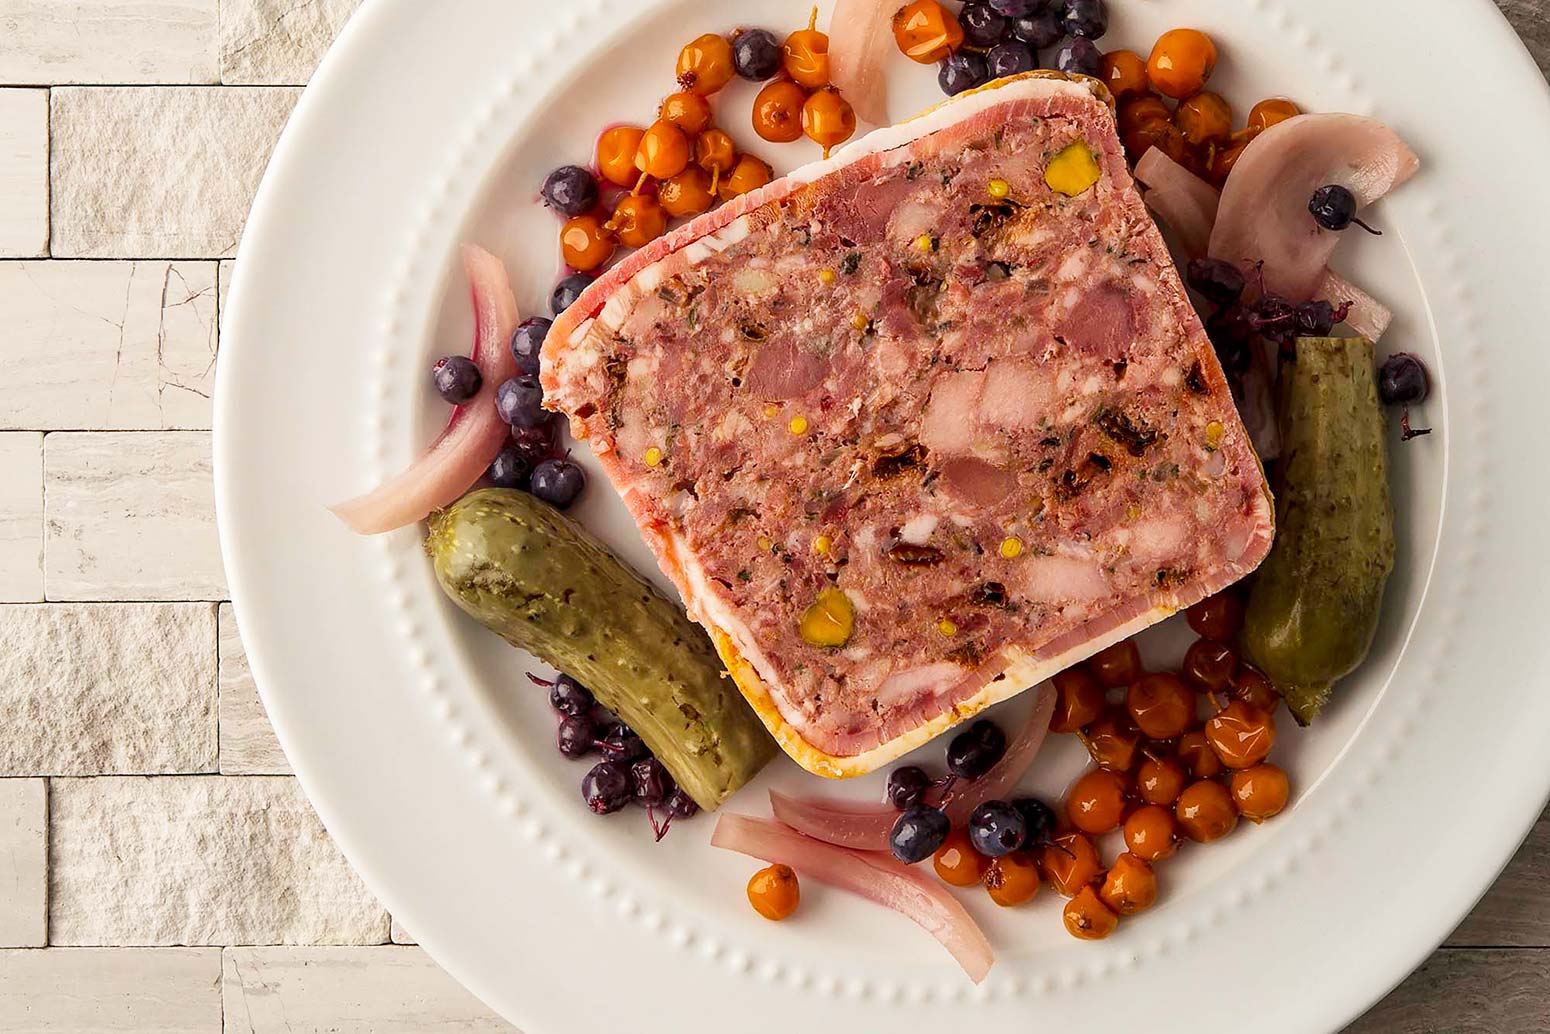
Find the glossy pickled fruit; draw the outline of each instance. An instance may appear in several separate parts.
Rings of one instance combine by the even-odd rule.
[[[1251,137],[1240,140],[1236,140],[1224,148],[1218,149],[1213,156],[1209,169],[1209,180],[1219,189],[1226,183],[1232,171],[1253,138]]]
[[[1122,828],[1127,849],[1139,858],[1148,862],[1156,862],[1170,857],[1176,852],[1178,834],[1176,821],[1171,807],[1154,804],[1147,804],[1137,809],[1126,818]]]
[[[1238,813],[1227,788],[1212,780],[1203,780],[1193,784],[1186,789],[1175,806],[1175,817],[1182,832],[1192,840],[1199,843],[1209,843],[1226,836],[1236,827]]]
[[[594,270],[608,261],[616,250],[617,242],[596,214],[587,214],[570,219],[562,228],[560,240],[563,257],[565,264],[583,273]]]
[[[1172,113],[1163,100],[1155,95],[1145,94],[1122,101],[1118,106],[1117,117],[1117,125],[1122,135],[1133,132],[1143,126],[1154,122],[1169,123],[1172,117]]]
[[[583,778],[581,792],[590,810],[599,815],[615,812],[628,805],[634,794],[628,766],[624,761],[608,760],[595,765]]]
[[[977,806],[971,814],[967,826],[970,839],[975,849],[987,857],[999,858],[1023,847],[1026,841],[1026,822],[1021,811],[1006,801],[986,801]]]
[[[1203,638],[1227,642],[1234,640],[1242,627],[1245,607],[1242,597],[1230,590],[1206,598],[1187,609],[1186,616],[1190,628]],[[1243,278],[1237,267],[1229,263],[1224,263],[1233,273],[1237,273],[1237,282],[1242,282]],[[1233,304],[1242,293],[1241,287],[1232,298],[1218,304]],[[1192,274],[1196,264],[1190,263]],[[1231,275],[1224,270],[1221,275]]]
[[[1134,162],[1138,162],[1148,150],[1154,147],[1175,162],[1187,166],[1192,160],[1190,147],[1183,134],[1172,122],[1154,122],[1145,123],[1121,137],[1128,157]]]
[[[724,174],[733,168],[737,161],[737,153],[735,143],[729,134],[719,129],[711,129],[701,134],[695,141],[694,154],[695,163],[704,170],[713,174]]]
[[[950,829],[950,823],[946,815],[941,810],[917,803],[902,812],[891,829],[889,839],[890,850],[896,859],[907,864],[915,864],[934,854],[945,841]]]
[[[676,126],[669,122],[658,120],[643,135],[635,157],[635,166],[639,172],[660,180],[676,175],[688,165],[692,152],[689,138]]]
[[[1177,757],[1194,779],[1210,779],[1220,774],[1224,767],[1221,759],[1217,754],[1202,730],[1194,730],[1179,738],[1177,749]]]
[[[1233,699],[1242,701],[1269,714],[1273,714],[1281,703],[1281,697],[1265,674],[1247,663],[1241,663],[1232,680],[1229,694]]]
[[[730,172],[722,175],[718,189],[718,196],[725,201],[758,189],[770,183],[773,178],[773,171],[767,163],[751,155],[741,155]]]
[[[1225,307],[1235,305],[1243,295],[1247,285],[1246,279],[1238,264],[1226,260],[1211,258],[1191,259],[1186,268],[1187,282],[1191,288],[1216,305]],[[1223,621],[1222,607],[1237,602],[1237,597],[1229,592],[1204,599],[1188,609],[1186,613],[1191,628],[1204,637],[1226,640],[1236,633],[1236,626],[1223,634],[1215,634],[1231,623]],[[1238,606],[1238,619],[1241,624],[1241,602]]]
[[[1139,650],[1134,640],[1126,640],[1100,651],[1087,660],[1086,667],[1102,686],[1111,688],[1126,687],[1140,677],[1142,670]]]
[[[998,79],[1034,70],[1037,66],[1037,57],[1026,43],[1015,39],[995,45],[986,53],[986,60],[989,79]]]
[[[1057,673],[1051,681],[1057,696],[1050,722],[1050,730],[1059,733],[1075,733],[1099,718],[1105,706],[1105,691],[1095,678],[1083,667],[1076,667]]]
[[[536,376],[540,369],[540,356],[542,347],[553,321],[540,317],[534,317],[522,321],[512,336],[510,348],[520,372]]]
[[[1152,673],[1141,677],[1127,690],[1126,707],[1137,727],[1149,738],[1163,740],[1179,737],[1195,724],[1197,703],[1195,695],[1183,681],[1171,673]]]
[[[1006,735],[996,723],[987,719],[979,719],[949,741],[946,754],[947,767],[954,776],[971,781],[981,778],[1005,755],[1007,744]]]
[[[950,885],[960,887],[978,885],[992,861],[975,850],[966,831],[957,829],[951,831],[933,856],[933,866],[939,878]]]
[[[1004,40],[1009,30],[1009,21],[1007,17],[997,12],[984,2],[970,2],[964,4],[957,17],[963,32],[965,45],[987,50]]]
[[[532,427],[549,422],[551,415],[542,408],[543,390],[538,378],[530,375],[521,375],[502,383],[496,390],[495,401],[498,414],[507,423],[517,427]]]
[[[586,481],[584,471],[578,464],[567,458],[551,458],[536,465],[533,470],[530,489],[534,497],[560,510],[568,509],[584,490]]]
[[[801,124],[803,133],[824,149],[824,157],[828,156],[829,150],[854,136],[857,124],[854,109],[833,86],[827,86],[813,92],[806,100],[801,109]]]
[[[829,36],[816,28],[818,9],[814,6],[807,27],[790,34],[782,45],[782,66],[786,74],[796,83],[810,90],[815,90],[828,84],[830,79]]]
[[[774,864],[758,871],[750,879],[747,886],[747,897],[753,909],[766,919],[780,921],[790,916],[798,907],[800,899],[800,885],[796,874],[788,865]]]
[[[1260,764],[1270,753],[1274,745],[1276,733],[1274,719],[1270,714],[1242,701],[1234,700],[1204,724],[1204,732],[1213,749],[1227,767],[1234,769],[1245,769]]]
[[[1055,8],[1034,11],[1026,15],[1013,16],[1011,26],[1012,36],[1026,43],[1037,52],[1052,46],[1061,39],[1064,34],[1060,14]]]
[[[1084,75],[1100,79],[1103,73],[1102,52],[1092,40],[1083,36],[1068,35],[1057,45],[1052,58],[1052,62],[1056,69],[1064,73]]]
[[[1065,803],[1066,816],[1071,825],[1080,831],[1092,835],[1101,835],[1119,827],[1123,819],[1128,788],[1127,780],[1120,774],[1102,769],[1092,769],[1082,776],[1069,788]]]
[[[1261,131],[1301,114],[1299,107],[1291,101],[1283,98],[1270,98],[1259,102],[1251,109],[1247,121],[1247,126],[1250,130]]]
[[[737,75],[746,80],[754,82],[762,82],[771,78],[779,72],[782,61],[782,52],[780,43],[772,33],[763,29],[739,29],[732,38],[734,66]]]
[[[1098,892],[1100,898],[1112,911],[1122,916],[1134,915],[1149,908],[1155,903],[1158,893],[1158,886],[1155,873],[1148,861],[1130,852],[1121,854],[1108,871]]]
[[[1104,55],[1101,77],[1117,101],[1133,97],[1141,97],[1149,92],[1150,86],[1147,76],[1146,61],[1139,54],[1129,50],[1117,50]],[[1164,111],[1163,117],[1167,118],[1166,107],[1158,102]]]
[[[804,612],[800,620],[799,630],[802,640],[812,646],[836,648],[844,646],[850,639],[854,629],[854,604],[844,590],[829,588],[821,591],[815,600]]]
[[[578,759],[592,752],[596,743],[596,730],[593,721],[585,715],[568,716],[559,723],[556,735],[557,748],[562,755],[571,759]]]
[[[1148,60],[1148,77],[1153,88],[1163,95],[1181,100],[1201,91],[1214,73],[1218,58],[1216,46],[1209,36],[1195,29],[1181,28],[1165,32],[1156,42]]]
[[[938,84],[945,95],[954,96],[982,85],[989,79],[989,67],[984,56],[967,50],[960,50],[951,54],[940,63],[938,74]]]
[[[1240,814],[1257,823],[1262,822],[1279,814],[1287,805],[1290,793],[1289,781],[1285,772],[1277,766],[1266,763],[1235,772],[1232,777],[1230,787],[1231,796]]]
[[[432,368],[432,379],[435,389],[443,400],[453,405],[461,405],[473,399],[482,387],[483,379],[478,367],[469,357],[453,355],[440,358]]]
[[[513,489],[529,489],[532,466],[526,457],[513,447],[508,446],[500,450],[487,469],[485,477],[494,487]]]
[[[1179,759],[1172,757],[1148,757],[1139,767],[1136,778],[1137,793],[1141,799],[1149,804],[1172,808],[1190,779],[1190,774]]]
[[[1181,671],[1185,679],[1194,687],[1202,692],[1213,693],[1220,692],[1229,686],[1239,664],[1239,655],[1233,647],[1225,643],[1209,639],[1199,639],[1189,647],[1181,665]]]
[[[701,95],[686,90],[676,92],[665,98],[659,110],[659,119],[675,126],[691,139],[707,129],[712,121],[712,110],[708,101]]]
[[[885,796],[891,805],[901,811],[915,804],[922,802],[926,791],[934,784],[929,776],[917,766],[903,766],[890,773],[885,789]]]
[[[990,7],[995,11],[1010,18],[1016,18],[1030,15],[1044,7],[1059,8],[1061,3],[1048,0],[987,0]]]
[[[1424,363],[1417,357],[1409,353],[1399,352],[1389,357],[1379,368],[1378,391],[1380,401],[1389,406],[1404,406],[1419,405],[1429,397],[1431,392],[1430,375]]]
[[[1203,91],[1180,102],[1174,114],[1174,121],[1190,144],[1198,147],[1210,142],[1223,142],[1232,135],[1233,115],[1231,105],[1219,94],[1209,91]]]
[[[802,136],[802,111],[807,99],[806,92],[794,82],[782,79],[767,84],[755,98],[752,113],[752,124],[755,131],[763,140],[776,143],[793,142]]]
[[[1067,930],[1072,936],[1085,940],[1102,940],[1111,935],[1118,926],[1118,915],[1103,902],[1094,888],[1086,887],[1065,905],[1063,912],[1063,921]]]
[[[1040,869],[1045,879],[1056,892],[1066,897],[1073,897],[1097,878],[1102,870],[1097,849],[1086,835],[1076,832],[1058,834],[1039,854]]]
[[[664,806],[665,810],[673,818],[685,819],[694,817],[700,810],[700,805],[680,786],[670,794]]]
[[[596,704],[594,695],[574,679],[566,675],[560,674],[550,687],[549,699],[552,708],[562,714],[570,716],[580,716],[589,713]]]
[[[1063,22],[1064,31],[1073,36],[1094,40],[1102,37],[1108,31],[1109,15],[1105,0],[1065,0]]]
[[[703,97],[720,91],[732,78],[735,73],[732,45],[722,36],[708,33],[693,40],[680,51],[677,64],[677,78],[681,87]]]
[[[1012,804],[1024,817],[1026,831],[1025,848],[1030,849],[1047,844],[1053,835],[1056,827],[1056,818],[1054,810],[1046,803],[1036,798],[1027,797],[1012,800]]]
[[[633,187],[638,182],[640,174],[634,163],[645,131],[637,126],[619,125],[604,131],[599,137],[596,150],[597,165],[602,176],[616,186]]]
[[[911,0],[893,15],[892,26],[898,49],[909,58],[924,65],[944,60],[964,43],[964,32],[957,18],[937,0]]]
[[[711,188],[712,176],[698,165],[692,165],[677,175],[658,184],[657,200],[668,215],[675,218],[691,217],[708,211],[714,204],[715,196]]]
[[[1127,713],[1109,711],[1088,727],[1083,738],[1092,759],[1100,768],[1117,772],[1129,772],[1134,766],[1138,756],[1141,734],[1134,726]]]
[[[599,199],[598,185],[591,172],[577,165],[567,165],[556,169],[546,178],[541,193],[544,204],[567,217],[574,217],[588,212],[597,206]]]
[[[624,246],[639,249],[659,237],[666,231],[668,216],[657,197],[649,195],[629,195],[619,200],[611,217],[604,225]]]
[[[545,422],[531,427],[512,427],[512,448],[533,467],[553,457],[557,446],[558,420]]]
[[[676,789],[673,778],[662,763],[652,756],[635,761],[631,766],[631,773],[634,803],[644,808],[654,808],[663,806],[672,792]]]
[[[592,283],[592,278],[582,273],[573,273],[563,278],[557,283],[550,296],[551,312],[558,317],[571,306]]]
[[[1037,895],[1042,881],[1039,865],[1028,852],[1018,851],[990,862],[983,875],[982,881],[990,898],[998,905],[1004,907],[1014,907],[1033,899]]]

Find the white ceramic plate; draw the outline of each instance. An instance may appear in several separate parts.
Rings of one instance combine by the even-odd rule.
[[[1102,944],[1077,944],[1062,931],[1055,895],[1006,913],[970,897],[1000,953],[989,981],[974,989],[930,939],[893,914],[811,886],[798,919],[776,926],[754,916],[742,898],[752,862],[707,847],[712,819],[684,823],[658,846],[638,811],[598,820],[578,800],[582,766],[558,758],[544,696],[525,683],[526,661],[442,600],[413,530],[367,541],[350,536],[323,508],[400,468],[430,439],[446,411],[425,387],[432,357],[466,349],[471,323],[454,249],[472,239],[507,260],[524,312],[542,312],[556,270],[554,219],[534,202],[548,167],[585,158],[600,125],[649,118],[685,38],[750,22],[787,31],[805,19],[804,0],[573,0],[371,0],[356,18],[305,94],[275,156],[246,232],[223,339],[216,416],[217,493],[225,558],[251,663],[279,736],[327,826],[374,890],[444,966],[530,1034],[616,1029],[656,1031],[937,1028],[949,1008],[980,1030],[1061,1021],[1114,1030],[1144,1014],[1149,1030],[1222,1030],[1250,1010],[1261,1033],[1336,1030],[1416,966],[1489,885],[1540,809],[1550,783],[1543,602],[1547,362],[1541,313],[1550,219],[1541,191],[1550,157],[1550,107],[1541,77],[1489,0],[1116,0],[1108,46],[1142,47],[1177,23],[1210,29],[1225,50],[1217,87],[1239,104],[1284,92],[1310,108],[1381,115],[1413,143],[1426,170],[1378,210],[1385,238],[1355,234],[1336,264],[1399,312],[1386,346],[1420,352],[1434,369],[1437,393],[1420,416],[1437,434],[1394,451],[1401,554],[1374,653],[1314,731],[1284,731],[1278,757],[1294,774],[1296,806],[1277,820],[1167,863],[1161,904]],[[643,570],[656,571],[617,499],[598,479],[577,516]],[[1040,756],[1029,786],[1052,795],[1080,768],[1080,747],[1062,741]],[[828,790],[782,759],[730,806],[764,814],[767,785]],[[932,71],[895,61],[897,116],[937,99]],[[723,125],[745,127],[750,90],[735,87],[723,101]],[[812,156],[804,144],[757,149],[788,167]],[[1167,627],[1145,641],[1155,659],[1183,640]],[[875,795],[879,776],[843,791]]]

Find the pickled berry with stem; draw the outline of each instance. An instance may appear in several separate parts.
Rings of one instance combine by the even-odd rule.
[[[552,421],[554,415],[542,408],[543,390],[538,378],[527,373],[505,382],[496,390],[496,407],[503,420],[515,427],[535,427]]]
[[[934,784],[929,776],[917,766],[903,766],[892,771],[888,778],[885,791],[888,802],[897,809],[902,811],[913,805],[921,802],[925,793]]]
[[[548,459],[553,458],[557,445],[558,422],[548,422],[531,428],[513,427],[512,432],[512,447],[534,467]]]
[[[947,767],[953,775],[970,780],[980,779],[1004,756],[1007,746],[1007,738],[1001,728],[990,720],[983,719],[973,723],[968,729],[951,740],[947,750]]]
[[[594,209],[599,204],[599,189],[596,179],[590,171],[577,165],[566,165],[553,170],[545,180],[541,192],[544,204],[568,218],[582,215]]]
[[[988,3],[980,2],[965,3],[957,18],[964,32],[964,43],[970,46],[988,50],[1004,39],[1010,27],[1008,18],[994,10]]]
[[[514,447],[508,446],[501,449],[491,463],[486,474],[487,480],[496,487],[512,489],[525,489],[529,487],[532,465]]]
[[[989,74],[992,79],[1005,77],[1031,71],[1037,67],[1037,61],[1030,47],[1022,41],[1012,40],[994,45],[986,55]]]
[[[592,752],[596,743],[596,728],[592,720],[585,715],[566,716],[559,724],[556,739],[559,752],[567,758],[575,759],[583,757]]]
[[[1381,232],[1357,218],[1357,200],[1349,189],[1340,185],[1327,185],[1315,191],[1309,203],[1309,211],[1318,225],[1327,230],[1339,232],[1354,224],[1376,236],[1382,236]]]
[[[553,458],[539,464],[532,470],[531,489],[534,496],[557,509],[564,510],[573,504],[585,487],[585,475],[580,466],[567,458]]]
[[[664,765],[656,758],[648,756],[634,762],[630,767],[634,802],[639,806],[649,808],[662,806],[676,787],[673,778]]]
[[[591,692],[570,676],[561,673],[551,685],[549,697],[551,705],[557,712],[570,716],[581,716],[589,713],[596,704],[595,698]]]
[[[1053,59],[1054,68],[1068,74],[1080,74],[1095,78],[1102,77],[1103,56],[1101,51],[1091,39],[1081,36],[1068,36],[1057,46]]]
[[[520,373],[537,376],[540,370],[540,355],[543,344],[549,330],[552,326],[552,320],[540,317],[534,317],[522,321],[513,334],[510,345]]]
[[[582,795],[588,806],[593,812],[600,815],[615,812],[625,807],[633,799],[633,785],[628,764],[618,760],[608,760],[595,765],[584,777],[581,785]]]
[[[889,846],[894,857],[907,864],[915,864],[933,855],[941,845],[950,831],[950,821],[942,810],[921,804],[915,804],[906,809],[898,818],[890,831]]]
[[[610,759],[628,764],[647,756],[649,752],[644,743],[628,726],[621,722],[613,721],[600,729],[597,745]]]
[[[989,76],[988,64],[982,55],[966,50],[959,50],[949,55],[939,66],[938,80],[941,88],[946,95],[953,96],[984,84]]]
[[[1027,824],[1022,812],[1006,801],[987,801],[977,806],[971,814],[968,823],[968,832],[971,843],[980,854],[993,858],[1001,857],[1023,847],[1027,838]]]
[[[1296,331],[1299,336],[1312,337],[1328,337],[1335,325],[1344,320],[1349,313],[1351,307],[1350,303],[1343,303],[1338,307],[1325,300],[1314,300],[1301,303],[1297,306],[1295,315]]]
[[[472,400],[482,387],[482,375],[477,365],[466,356],[455,355],[442,358],[433,365],[432,376],[434,387],[443,400],[453,405],[462,405]]]
[[[1413,354],[1400,352],[1389,357],[1382,365],[1379,372],[1379,394],[1384,405],[1397,406],[1419,405],[1429,397],[1431,388],[1429,373],[1423,362]]]
[[[700,807],[689,794],[681,788],[676,788],[668,797],[664,807],[672,818],[684,819],[690,818],[699,813]]]
[[[1030,797],[1014,799],[1011,803],[1022,815],[1025,825],[1025,846],[1030,848],[1040,846],[1049,842],[1053,836],[1057,825],[1057,818],[1053,808],[1042,800]]]
[[[1219,306],[1230,306],[1238,303],[1246,288],[1246,279],[1238,265],[1229,261],[1213,258],[1202,258],[1189,261],[1186,272],[1189,286],[1208,300]]]
[[[1109,14],[1105,0],[1066,0],[1062,24],[1065,32],[1072,36],[1095,40],[1103,36],[1108,30]]]
[[[1064,33],[1060,15],[1056,10],[1041,10],[1028,15],[1012,18],[1011,31],[1014,37],[1026,43],[1037,52],[1052,46],[1063,37]]]

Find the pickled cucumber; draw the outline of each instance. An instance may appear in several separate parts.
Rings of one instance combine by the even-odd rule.
[[[777,747],[728,675],[704,631],[574,522],[523,492],[487,488],[470,494],[431,518],[426,546],[442,588],[461,609],[514,645],[579,680],[642,738],[681,786],[702,807],[712,810],[769,762]]]
[[[1360,338],[1307,338],[1296,341],[1295,361],[1283,367],[1279,416],[1283,453],[1277,496],[1277,535],[1273,549],[1256,576],[1247,610],[1243,639],[1246,652],[1278,688],[1299,723],[1309,724],[1328,702],[1334,682],[1352,671],[1366,656],[1377,628],[1384,590],[1394,563],[1395,545],[1385,440],[1386,425],[1377,394],[1372,343]]]

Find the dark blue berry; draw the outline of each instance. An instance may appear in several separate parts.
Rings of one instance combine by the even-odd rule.
[[[1046,0],[987,0],[988,4],[993,11],[1005,17],[1012,18],[1026,17],[1037,13],[1045,4]]]
[[[618,811],[630,802],[633,796],[633,785],[628,764],[617,760],[608,760],[595,765],[583,778],[581,787],[584,800],[593,812],[600,815]]]
[[[1063,22],[1064,31],[1073,36],[1095,40],[1101,37],[1108,31],[1109,16],[1105,0],[1066,0]]]
[[[621,722],[615,721],[600,729],[599,744],[610,759],[630,763],[648,756],[649,752],[644,743],[628,726]]]
[[[676,788],[674,779],[662,763],[652,756],[635,761],[631,766],[631,773],[634,803],[643,807],[657,807],[663,805]]]
[[[1387,405],[1418,405],[1429,397],[1431,388],[1429,374],[1424,364],[1414,355],[1401,352],[1393,355],[1382,364],[1379,373],[1379,391],[1381,400]]]
[[[926,791],[932,784],[930,777],[921,769],[915,766],[903,766],[890,773],[886,787],[886,797],[892,806],[902,811],[910,806],[921,802]]]
[[[1189,261],[1187,268],[1187,279],[1190,286],[1208,300],[1219,306],[1229,306],[1235,304],[1242,296],[1246,287],[1246,280],[1238,264],[1215,258],[1202,258]]]
[[[1009,21],[1005,16],[996,12],[985,2],[971,2],[964,5],[958,17],[959,21],[964,33],[965,43],[971,46],[987,49],[1002,41],[1009,28]]]
[[[677,788],[669,796],[665,805],[667,811],[674,818],[684,819],[692,817],[699,812],[699,805],[681,788]]]
[[[979,54],[966,50],[959,50],[949,55],[939,66],[939,85],[945,94],[952,96],[984,84],[988,78],[988,67],[984,57]]]
[[[1058,13],[1052,10],[1044,10],[1028,16],[1013,19],[1011,29],[1013,36],[1029,45],[1033,50],[1037,51],[1053,46],[1064,34],[1061,19]]]
[[[1025,846],[1035,846],[1047,843],[1053,837],[1057,823],[1055,812],[1047,803],[1035,798],[1019,798],[1011,802],[1013,807],[1021,813],[1025,824]]]
[[[550,688],[550,703],[555,710],[565,715],[576,716],[588,714],[595,705],[596,701],[592,693],[569,675],[560,674]]]
[[[1057,47],[1053,60],[1054,68],[1068,74],[1080,74],[1096,78],[1102,75],[1103,54],[1090,39],[1079,36],[1067,36]]]
[[[513,427],[512,432],[512,445],[529,463],[532,468],[554,456],[557,445],[558,421],[551,421],[531,428]]]
[[[488,469],[486,476],[490,483],[498,487],[513,489],[527,489],[532,468],[528,461],[513,447],[509,446],[504,448],[498,453]]]
[[[531,485],[531,490],[536,497],[558,509],[564,510],[571,506],[585,488],[585,475],[580,466],[567,459],[558,458],[544,461],[533,470]]]
[[[739,76],[749,81],[760,82],[770,79],[780,70],[782,55],[780,43],[773,34],[763,29],[746,29],[737,31],[732,40],[734,67]]]
[[[584,757],[594,749],[596,738],[595,726],[591,719],[584,715],[566,717],[559,724],[557,732],[557,746],[561,754],[568,758],[574,759]]]
[[[542,409],[543,391],[537,377],[528,374],[524,374],[505,382],[497,389],[496,398],[497,410],[503,420],[515,427],[534,427],[552,421],[552,414]]]
[[[1035,56],[1027,44],[1018,39],[998,44],[989,50],[987,57],[989,74],[992,79],[1014,75],[1033,70],[1037,65]]]
[[[465,356],[447,356],[437,361],[433,368],[433,383],[439,395],[447,402],[454,405],[461,405],[473,399],[482,387],[482,375],[476,364]]]
[[[949,743],[947,751],[947,766],[953,775],[970,780],[980,779],[1004,756],[1007,746],[1006,734],[993,722],[983,719],[973,723],[968,729],[954,737]]]
[[[989,857],[1001,857],[1021,848],[1026,841],[1027,825],[1023,814],[1011,804],[1003,801],[987,801],[976,807],[969,818],[968,832],[971,843],[978,852]]]
[[[573,273],[560,280],[551,294],[551,309],[554,315],[558,316],[571,306],[592,283],[592,279],[583,273]]]
[[[553,323],[547,318],[535,317],[523,321],[514,333],[510,345],[520,373],[537,376],[540,370],[540,353],[547,334]]]
[[[928,858],[938,850],[950,831],[950,821],[942,810],[917,804],[908,808],[899,816],[891,830],[889,838],[890,850],[896,858],[907,864],[914,864]]]
[[[599,190],[597,182],[590,171],[575,165],[567,165],[556,169],[547,177],[541,190],[544,203],[566,217],[580,216],[596,208],[599,201]]]

